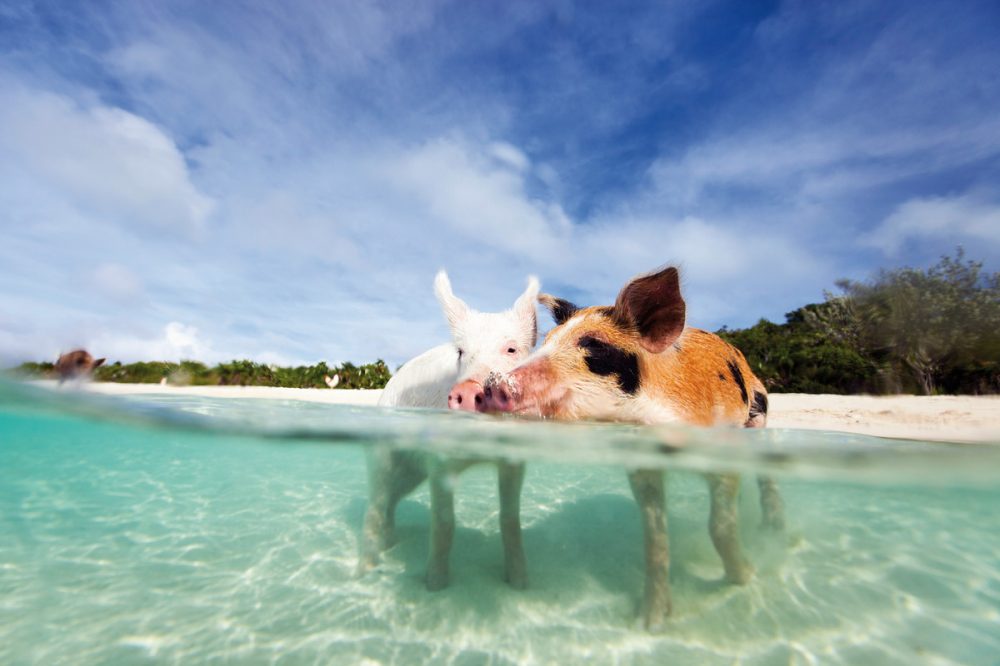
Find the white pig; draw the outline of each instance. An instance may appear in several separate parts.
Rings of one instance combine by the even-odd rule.
[[[482,384],[491,372],[506,372],[531,353],[537,338],[536,302],[539,289],[538,279],[530,276],[526,290],[517,298],[512,309],[498,313],[482,313],[475,311],[454,295],[447,274],[442,270],[436,275],[434,289],[451,330],[452,341],[433,348],[404,364],[385,387],[378,405],[385,407],[453,408],[474,411],[482,398]],[[380,553],[391,544],[395,510],[399,501],[415,489],[425,478],[429,478],[431,497],[430,553],[425,582],[429,590],[444,589],[449,583],[449,556],[454,530],[453,479],[464,469],[482,460],[444,458],[427,453],[376,448],[370,451],[368,463],[370,498],[361,538],[359,572],[367,571],[377,565]],[[495,459],[498,468],[500,505],[500,523],[505,559],[505,578],[511,586],[520,589],[527,585],[527,571],[522,543],[519,510],[520,494],[524,476],[524,464]]]

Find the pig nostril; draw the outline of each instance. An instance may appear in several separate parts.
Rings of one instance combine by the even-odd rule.
[[[476,405],[478,405],[482,404],[483,400],[483,394],[477,394],[474,399]]]
[[[458,395],[456,399],[456,401],[458,404],[462,404],[463,399],[461,395]]]

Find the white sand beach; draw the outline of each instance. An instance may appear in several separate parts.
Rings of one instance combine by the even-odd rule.
[[[887,437],[935,440],[1000,442],[1000,396],[853,396],[794,394],[770,394],[770,427],[839,431]],[[303,389],[264,387],[203,386],[179,387],[169,385],[102,383],[85,384],[85,390],[111,395],[140,394],[173,394],[223,398],[253,398],[299,400],[333,404],[376,405],[381,390]]]

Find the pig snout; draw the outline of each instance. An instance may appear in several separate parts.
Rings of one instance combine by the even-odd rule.
[[[494,384],[487,384],[484,390],[482,405],[476,407],[479,412],[508,412],[513,410],[514,403],[508,390],[500,383]]]
[[[483,412],[510,412],[515,410],[515,401],[508,378],[495,371],[488,376],[484,385],[484,394],[482,403],[476,410]]]
[[[483,387],[479,382],[470,379],[459,383],[453,386],[448,396],[448,405],[449,409],[469,411],[483,411],[482,406],[484,402],[484,391]]]

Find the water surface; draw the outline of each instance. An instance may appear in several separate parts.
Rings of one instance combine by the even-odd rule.
[[[390,664],[637,663],[703,664],[878,663],[997,664],[1000,648],[1000,449],[981,445],[947,445],[796,431],[653,429],[616,425],[531,423],[430,411],[392,411],[297,402],[152,396],[114,399],[49,393],[28,387],[0,385],[0,663],[385,663]],[[522,502],[531,589],[514,592],[503,582],[495,472],[488,466],[473,467],[456,480],[457,528],[448,590],[429,594],[422,585],[428,538],[428,497],[424,487],[402,503],[397,515],[397,541],[375,573],[355,578],[357,539],[366,503],[365,448],[376,445],[414,447],[442,454],[500,455],[529,461]],[[758,576],[744,588],[721,584],[722,568],[707,535],[708,498],[701,470],[777,474],[787,504],[788,528],[780,535],[759,531],[755,483],[746,482],[741,503],[744,539]],[[664,633],[650,636],[634,623],[642,583],[641,529],[623,470],[634,466],[663,467],[667,472],[674,613]]]

